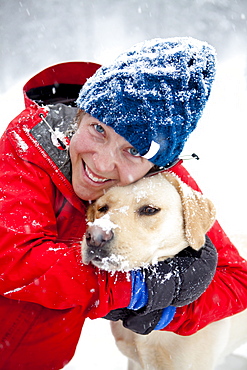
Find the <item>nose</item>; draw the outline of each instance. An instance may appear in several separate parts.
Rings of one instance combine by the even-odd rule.
[[[101,227],[94,225],[93,225],[89,227],[85,234],[87,246],[91,248],[96,250],[98,249],[102,249],[105,245],[108,242],[113,238],[113,234],[112,230],[108,231],[103,230]]]
[[[95,153],[94,152],[93,158],[94,164],[96,169],[102,174],[112,173],[114,170],[116,166],[117,157],[115,152],[114,154],[111,150],[107,150],[107,148],[104,149],[106,150]]]

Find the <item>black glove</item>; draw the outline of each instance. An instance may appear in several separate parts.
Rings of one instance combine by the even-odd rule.
[[[168,325],[172,320],[175,314],[176,310],[175,306],[170,306],[163,309],[158,310],[149,312],[150,313],[145,313],[145,309],[140,309],[135,311],[127,308],[122,308],[110,311],[110,313],[103,318],[108,319],[112,321],[118,321],[120,318],[123,322],[123,326],[132,331],[143,335],[148,334],[154,330],[158,330],[162,329]]]
[[[178,307],[186,305],[192,302],[201,296],[203,292],[207,289],[213,278],[216,270],[217,262],[217,252],[214,246],[208,236],[206,236],[206,241],[204,246],[198,251],[188,247],[172,258],[158,263],[143,270],[143,273],[148,290],[148,302],[146,306],[146,312],[152,311],[166,307],[170,305]]]
[[[123,320],[123,325],[131,330],[141,334],[147,334],[157,327],[161,328],[159,322],[163,314],[168,311],[169,320],[164,320],[165,326],[170,322],[172,318],[171,312],[175,313],[174,307],[183,306],[188,304],[199,298],[207,288],[211,282],[215,273],[217,262],[217,252],[210,239],[206,235],[206,241],[204,246],[198,252],[189,247],[182,251],[174,257],[142,269],[132,271],[132,298],[129,307],[112,311],[104,318],[115,321],[119,319]],[[164,308],[168,308],[164,312]]]

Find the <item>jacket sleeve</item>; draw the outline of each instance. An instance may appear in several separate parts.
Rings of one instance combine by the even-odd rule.
[[[174,318],[168,326],[164,330],[174,332],[181,335],[190,335],[209,324],[213,322],[238,313],[247,308],[247,262],[239,254],[237,250],[231,242],[217,221],[216,221],[208,233],[209,237],[216,248],[218,253],[218,262],[215,275],[212,282],[202,296],[192,303],[188,305],[178,308]],[[174,172],[185,182],[195,190],[199,190],[197,185],[185,169],[180,165]]]
[[[17,156],[15,149],[4,134],[0,142],[0,233],[1,237],[0,252],[0,294],[9,298],[37,303],[52,309],[65,309],[80,305],[84,308],[85,313],[91,318],[102,317],[112,309],[127,306],[130,300],[131,284],[126,274],[120,273],[114,276],[91,266],[82,265],[80,255],[80,238],[84,232],[80,231],[77,238],[67,240],[60,232],[65,222],[62,218],[66,213],[55,207],[58,192],[49,175],[37,165],[24,160]],[[71,218],[67,222],[68,228],[85,229],[85,216],[65,201],[64,208],[68,207],[68,212]],[[25,143],[19,140],[17,144],[26,150]]]

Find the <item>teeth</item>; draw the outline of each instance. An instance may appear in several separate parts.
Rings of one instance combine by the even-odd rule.
[[[87,175],[91,180],[95,182],[99,182],[103,183],[107,181],[108,181],[108,179],[98,178],[92,175],[91,171],[90,173],[88,168],[85,164],[85,171]]]

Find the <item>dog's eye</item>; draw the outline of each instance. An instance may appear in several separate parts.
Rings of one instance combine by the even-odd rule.
[[[106,213],[109,209],[109,206],[107,205],[103,205],[105,206],[100,206],[102,207],[98,208],[98,212],[102,213]]]
[[[141,215],[151,216],[154,215],[160,211],[161,209],[158,207],[153,206],[149,205],[145,205],[138,209],[138,214]]]

